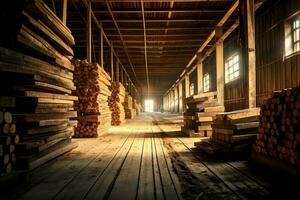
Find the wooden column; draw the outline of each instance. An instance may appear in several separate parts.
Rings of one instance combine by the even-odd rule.
[[[223,42],[216,42],[216,65],[217,91],[217,99],[219,104],[223,106],[224,104],[224,82],[225,84],[224,77],[224,73],[223,54]],[[223,35],[222,27],[216,27],[215,32],[216,32],[215,36],[216,41]]]
[[[120,70],[121,77],[119,78],[121,78],[121,82],[123,85],[124,87],[124,74],[123,67],[121,67]]]
[[[86,53],[87,60],[90,64],[92,61],[92,27],[91,23],[92,19],[91,12],[91,3],[90,0],[87,8],[87,21],[86,23],[87,25],[86,29],[87,37]]]
[[[180,80],[178,89],[179,91],[178,90],[179,96],[178,94],[179,97],[179,113],[182,113],[183,109],[182,94],[182,83]]]
[[[119,61],[120,60],[116,59],[116,81],[120,82],[120,70]]]
[[[103,43],[103,34],[104,34],[102,30],[100,32],[100,56],[99,54],[100,58],[100,64],[103,68],[104,66],[104,61],[103,54],[104,50]]]
[[[110,63],[111,77],[112,81],[114,81],[114,59],[113,48],[111,45],[110,52]]]
[[[66,25],[67,21],[67,0],[61,0],[61,5],[60,18],[64,25]]]
[[[184,97],[189,97],[190,95],[190,86],[189,79],[189,75],[188,73],[185,77],[186,83],[185,87],[186,85],[186,96]]]
[[[197,86],[198,90],[197,92],[198,94],[203,93],[203,68],[202,63],[203,62],[197,64],[197,75],[198,81]]]
[[[245,43],[243,45],[243,49],[242,53],[245,66],[246,70],[246,83],[248,90],[247,100],[248,104],[248,108],[252,108],[256,107],[256,67],[255,44],[255,17],[254,0],[240,0],[240,14],[242,18],[241,23],[242,30],[243,34],[242,39]]]

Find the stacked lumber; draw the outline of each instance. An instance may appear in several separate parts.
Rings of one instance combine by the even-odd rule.
[[[216,119],[213,125],[213,134],[211,140],[219,144],[225,145],[232,146],[240,144],[245,144],[249,145],[255,140],[259,124],[258,120],[260,112],[260,108],[254,108],[252,109],[248,109],[229,112],[217,114]]]
[[[60,155],[75,148],[77,145],[71,142],[71,137],[74,133],[74,127],[77,123],[70,119],[78,116],[74,108],[74,102],[78,98],[71,95],[75,87],[73,81],[73,75],[74,67],[71,62],[73,56],[73,52],[71,46],[74,45],[74,39],[70,31],[48,7],[40,0],[12,0],[3,2],[2,1],[0,25],[6,28],[1,31],[0,46],[0,95],[6,96],[15,97],[15,107],[11,109],[20,137],[20,141],[16,148],[16,168],[27,170],[31,170]]]
[[[216,99],[213,97],[215,97],[214,93],[210,93],[212,94],[206,94],[206,96],[201,95],[197,95],[190,97],[186,98],[185,101],[187,108],[187,109],[184,113],[184,124],[181,128],[182,133],[189,137],[210,137],[212,134],[212,128],[211,126],[215,118],[216,114],[220,112],[224,112],[224,106],[219,106]]]
[[[118,82],[114,81],[116,82],[112,82],[110,89],[112,93],[110,97],[109,98],[109,106],[112,113],[111,114],[111,125],[115,125],[114,126],[123,124],[125,121],[125,112],[123,104],[125,99],[125,89],[122,83]]]
[[[125,111],[125,118],[128,119],[133,119],[136,115],[136,110],[137,109],[133,108],[133,100],[131,96],[126,92],[125,97],[124,107]]]
[[[300,106],[300,87],[296,87],[294,88],[286,89],[281,91],[277,91],[273,92],[272,96],[261,108],[261,113],[259,127],[256,141],[254,147],[255,152],[266,158],[268,157],[282,162],[288,164],[300,166]]]
[[[112,94],[108,87],[112,86],[110,82],[111,78],[100,65],[96,64],[91,64],[84,60],[74,60],[75,69],[74,76],[74,81],[76,88],[74,92],[75,95],[78,96],[78,101],[75,102],[75,109],[78,114],[77,118],[78,124],[76,128],[74,137],[80,138],[85,137],[91,138],[96,137],[100,134],[103,134],[107,132],[110,126],[111,118],[111,112],[108,105],[108,97]]]
[[[15,152],[16,146],[19,142],[19,135],[17,134],[17,130],[16,125],[14,122],[12,114],[4,109],[0,109],[0,176],[2,176],[6,174],[11,173],[13,165],[15,164],[16,160],[16,156]]]
[[[208,152],[208,148],[205,146],[210,144],[215,147],[223,153],[236,152],[236,153],[248,151],[255,140],[259,124],[258,120],[260,113],[260,108],[255,108],[251,109],[247,109],[230,112],[218,113],[212,125],[213,131],[211,138],[208,140],[204,140],[200,142],[196,142],[195,144],[198,148]],[[215,154],[216,152],[211,153]]]

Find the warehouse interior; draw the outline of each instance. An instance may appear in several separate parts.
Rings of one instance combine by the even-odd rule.
[[[300,0],[67,0],[10,0],[1,2],[0,13],[0,122],[0,199],[185,199],[189,200],[214,199],[295,199],[298,193],[300,165]]]

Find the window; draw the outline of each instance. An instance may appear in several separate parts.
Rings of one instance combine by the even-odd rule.
[[[285,55],[288,56],[292,54],[300,51],[300,15],[296,15],[298,16],[292,18],[289,20],[288,21],[285,26]]]
[[[208,92],[210,89],[210,80],[208,72],[207,74],[205,74],[203,79],[204,85],[204,92]]]
[[[227,59],[225,65],[225,83],[228,83],[239,78],[240,74],[239,59],[239,58],[238,54],[235,54]]]
[[[194,95],[194,83],[191,83],[190,86],[190,96]]]

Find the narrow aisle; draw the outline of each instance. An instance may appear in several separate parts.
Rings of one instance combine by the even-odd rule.
[[[77,149],[58,158],[31,173],[31,177],[29,182],[12,191],[7,191],[1,196],[5,199],[129,199],[181,199],[180,195],[181,191],[180,185],[176,175],[173,171],[171,160],[167,151],[163,144],[159,128],[153,124],[151,115],[141,115],[119,127],[112,127],[110,133],[102,136],[96,139],[75,139],[79,145]]]

